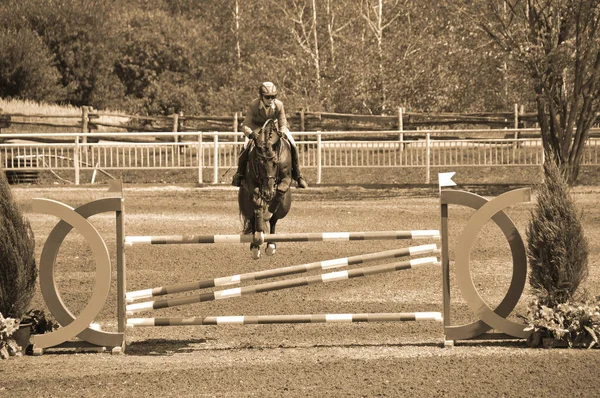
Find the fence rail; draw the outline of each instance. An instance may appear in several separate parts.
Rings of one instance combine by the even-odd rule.
[[[523,105],[514,104],[514,111],[502,112],[459,113],[428,113],[408,111],[400,106],[396,107],[396,112],[386,115],[345,114],[326,112],[310,112],[302,109],[295,112],[288,112],[287,118],[290,128],[296,131],[358,131],[371,129],[378,130],[394,129],[398,130],[423,128],[437,126],[485,126],[489,128],[522,128],[535,125],[537,121],[535,113],[525,113]],[[245,115],[239,112],[223,116],[173,114],[161,116],[133,115],[111,112],[98,111],[88,106],[82,106],[79,114],[60,115],[9,113],[0,113],[0,129],[13,125],[19,129],[35,127],[61,128],[65,130],[89,132],[93,130],[112,131],[145,131],[149,132],[174,131],[182,132],[195,131],[238,131],[238,127],[244,120]]]
[[[17,134],[2,134],[6,142],[0,143],[0,156],[5,170],[70,170],[74,172],[76,185],[80,183],[80,172],[84,170],[98,170],[106,172],[111,170],[192,169],[197,171],[198,183],[203,183],[203,172],[207,169],[212,170],[212,183],[219,184],[219,172],[237,166],[237,157],[244,144],[243,135],[239,133],[207,132],[163,133],[151,132],[125,133],[107,133]],[[441,136],[442,131],[431,130],[403,131],[392,131],[360,132],[361,139],[357,139],[357,132],[352,132],[352,139],[348,139],[348,132],[309,132],[295,133],[301,166],[305,169],[316,169],[317,183],[322,183],[322,170],[329,168],[409,167],[426,169],[425,183],[430,183],[431,169],[435,167],[458,166],[541,166],[543,162],[543,151],[540,138],[500,138],[448,139]],[[582,165],[600,165],[600,138],[590,138],[587,142]],[[28,140],[36,139],[41,137],[48,138],[59,138],[73,141],[65,143],[42,143]],[[125,140],[130,136],[138,140],[146,136],[148,142],[125,142],[112,140],[117,138]],[[507,136],[524,130],[501,129],[496,131]],[[452,135],[453,131],[443,130],[444,135]],[[540,130],[528,129],[535,133]],[[466,130],[471,133],[477,130]]]

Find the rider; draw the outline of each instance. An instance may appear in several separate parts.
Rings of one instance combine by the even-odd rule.
[[[295,142],[289,130],[282,101],[276,99],[277,89],[275,85],[271,82],[263,82],[259,88],[259,98],[255,99],[248,105],[242,127],[242,131],[247,138],[253,137],[262,127],[269,118],[277,121],[280,131],[282,131],[290,143],[292,159],[292,178],[297,181],[299,188],[307,188],[308,184],[304,179],[300,171],[298,159],[298,155]],[[236,173],[233,177],[232,184],[234,186],[240,187],[245,173],[250,144],[247,144],[240,155],[238,162],[238,168]]]

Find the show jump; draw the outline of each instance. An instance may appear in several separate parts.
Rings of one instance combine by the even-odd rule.
[[[434,241],[418,245],[285,267],[225,276],[211,276],[203,280],[153,287],[135,291],[127,291],[125,254],[131,245],[222,244],[253,243],[256,235],[207,235],[129,236],[125,234],[123,186],[121,180],[111,180],[109,190],[116,196],[93,201],[76,208],[48,199],[33,199],[32,211],[57,216],[60,220],[50,233],[44,245],[39,264],[40,287],[46,305],[61,327],[50,333],[33,336],[34,355],[54,347],[93,347],[110,350],[114,353],[125,353],[127,329],[132,327],[252,324],[393,322],[430,321],[443,324],[444,345],[453,345],[453,341],[480,338],[492,330],[513,338],[526,339],[531,332],[524,330],[526,326],[507,319],[519,301],[525,285],[527,267],[525,247],[516,226],[503,210],[509,206],[531,200],[529,188],[510,191],[489,200],[470,192],[448,188],[455,185],[451,178],[454,173],[439,173],[440,220],[439,229],[423,230],[295,233],[289,234],[262,234],[259,238],[265,242],[321,242],[383,240]],[[244,296],[317,284],[325,284],[362,277],[367,284],[370,275],[410,270],[420,266],[439,267],[442,280],[439,312],[364,313],[215,316],[176,318],[155,316],[133,318],[133,314],[154,312],[160,309],[209,301],[239,298]],[[510,245],[513,266],[511,283],[505,297],[496,308],[491,308],[479,295],[470,273],[470,252],[480,230],[491,219],[501,230]],[[54,276],[56,257],[65,237],[75,228],[91,246],[96,268],[95,286],[87,306],[75,317],[64,304],[56,287]],[[448,241],[448,205],[470,207],[474,212],[458,237],[455,250],[454,267],[456,282],[463,297],[478,321],[462,325],[452,325],[450,317],[450,263]],[[111,284],[111,257],[104,240],[87,218],[100,213],[114,213],[116,222],[117,332],[109,332],[90,327],[107,300]],[[337,269],[388,259],[388,263],[344,270]],[[198,294],[166,298],[162,297],[197,290]],[[313,271],[325,271],[320,274],[301,277],[296,275]],[[293,276],[289,279],[258,283],[262,280]],[[202,289],[229,287],[202,293]]]

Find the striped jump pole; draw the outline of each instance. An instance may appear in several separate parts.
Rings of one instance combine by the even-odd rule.
[[[224,290],[192,296],[130,304],[126,306],[127,315],[131,315],[134,313],[148,310],[166,308],[195,303],[204,302],[278,290],[329,282],[337,281],[414,268],[421,265],[434,264],[439,264],[437,257],[424,257],[405,261],[368,267],[317,275],[303,278],[298,278],[262,284]]]
[[[440,239],[440,234],[439,230],[413,230],[409,231],[383,231],[361,232],[346,232],[312,233],[276,234],[264,234],[264,242],[304,242],[327,241],[382,240],[407,239]],[[252,243],[254,240],[254,236],[250,234],[244,235],[191,235],[187,236],[183,235],[147,236],[125,236],[125,244],[130,246],[140,244],[149,244],[153,245],[162,244],[202,244],[225,243]]]
[[[202,317],[180,318],[131,318],[127,319],[127,327],[148,326],[187,326],[210,325],[245,325],[307,323],[348,323],[371,322],[393,322],[416,321],[442,321],[442,316],[440,312],[414,312],[412,313],[374,313],[352,314],[315,314],[293,315],[272,315],[250,316],[222,316]]]
[[[319,269],[329,269],[386,259],[408,256],[438,253],[437,244],[424,245],[372,253],[305,264],[261,271],[229,276],[187,283],[177,284],[154,288],[128,292],[126,294],[127,301],[130,302],[136,300],[177,293],[194,290],[237,284],[247,281],[266,279],[283,276],[307,272]]]

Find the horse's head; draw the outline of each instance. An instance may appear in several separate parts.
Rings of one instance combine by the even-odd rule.
[[[271,201],[274,196],[276,187],[279,168],[279,160],[278,145],[280,138],[279,133],[275,124],[272,120],[268,120],[254,139],[256,160],[254,165],[256,177],[257,177],[261,194],[266,201]]]

